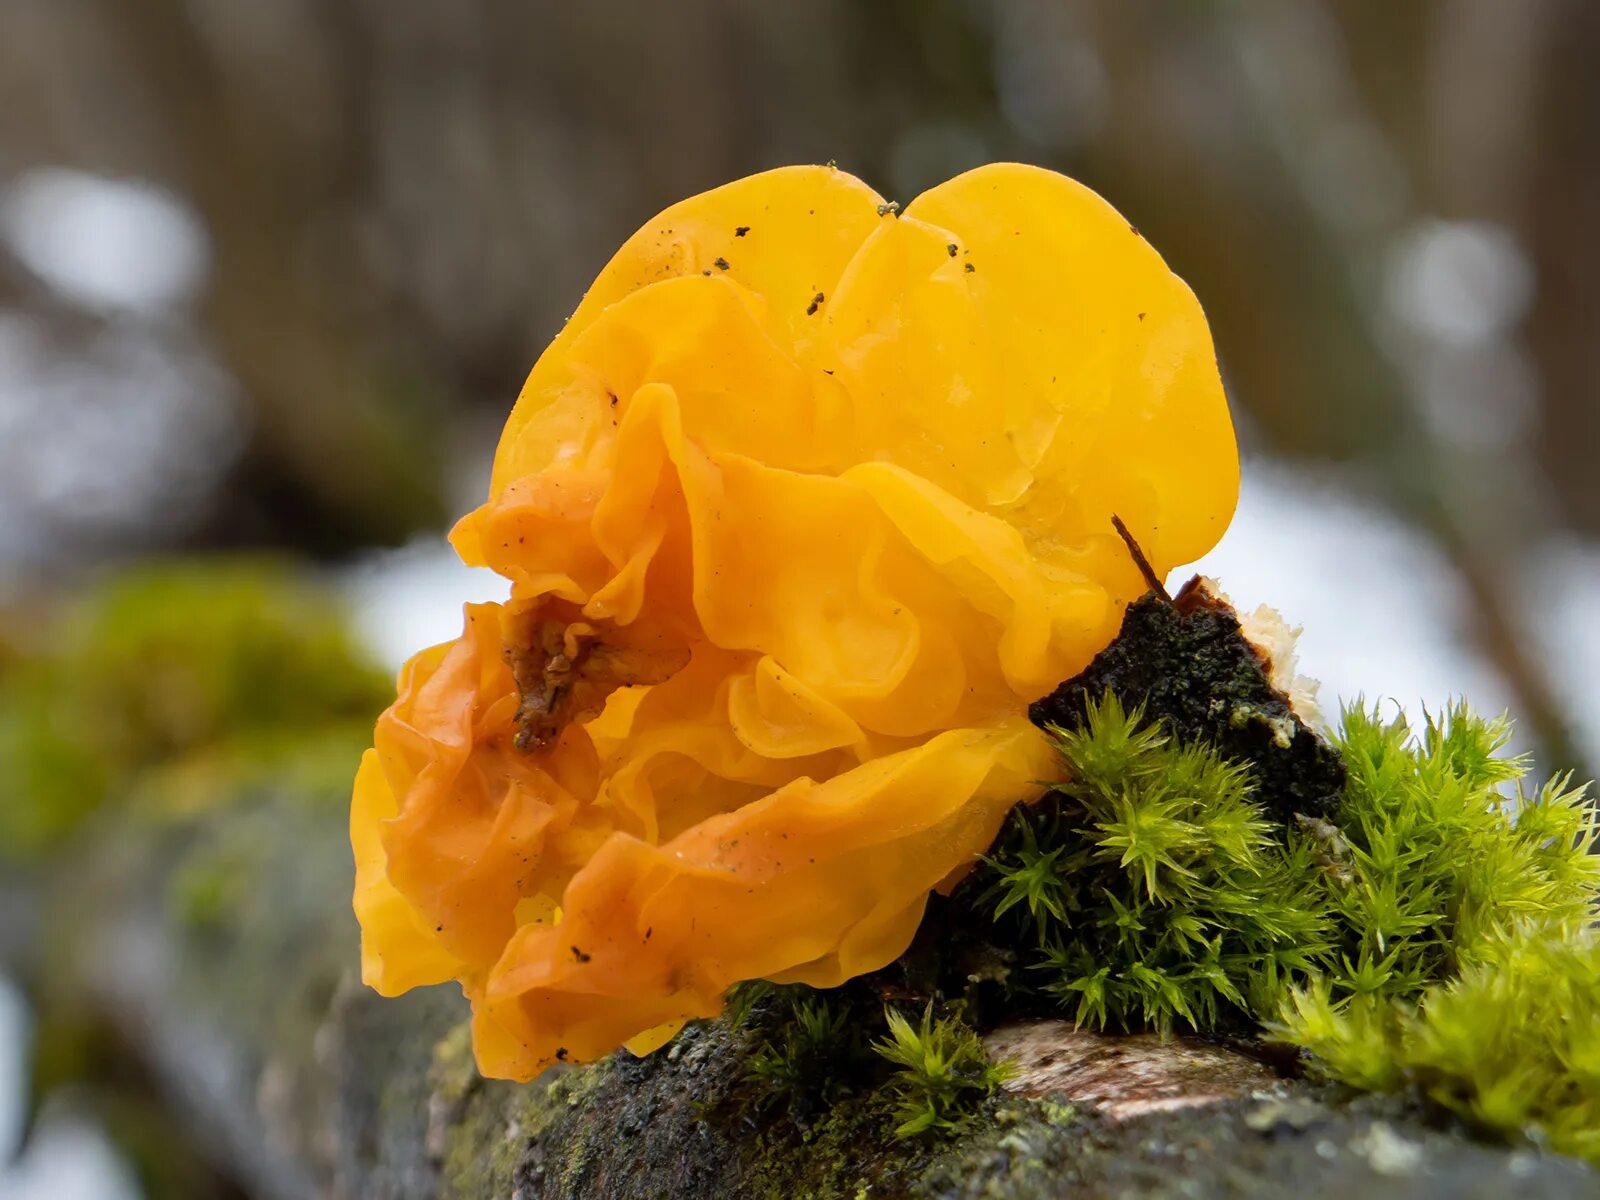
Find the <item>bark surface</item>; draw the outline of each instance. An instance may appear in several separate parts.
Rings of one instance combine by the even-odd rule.
[[[1471,1131],[1399,1099],[1349,1097],[1310,1082],[1283,1078],[1272,1066],[1235,1048],[1182,1040],[1095,1038],[1058,1021],[1007,1025],[989,1034],[990,1049],[1018,1063],[1009,1091],[961,1136],[896,1141],[886,1101],[861,1096],[806,1115],[753,1109],[738,1103],[750,1048],[721,1022],[695,1025],[657,1055],[558,1070],[527,1086],[482,1080],[474,1070],[460,995],[440,987],[385,1001],[355,982],[356,930],[348,912],[350,872],[339,812],[266,797],[256,803],[108,832],[57,880],[44,908],[43,992],[85,998],[145,1063],[219,1168],[251,1195],[281,1200],[327,1197],[373,1200],[480,1197],[729,1200],[806,1197],[1026,1200],[1048,1197],[1528,1197],[1600,1196],[1600,1177],[1580,1162],[1473,1138]]]

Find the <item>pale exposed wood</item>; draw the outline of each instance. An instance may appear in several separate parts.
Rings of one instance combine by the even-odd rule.
[[[1107,1117],[1119,1121],[1156,1112],[1195,1108],[1245,1096],[1282,1083],[1280,1077],[1257,1060],[1223,1046],[1186,1037],[1161,1038],[1153,1034],[1113,1037],[1079,1029],[1070,1021],[1038,1020],[1001,1026],[983,1039],[993,1058],[1011,1061],[1015,1072],[1005,1086],[1014,1093],[1035,1098],[1057,1098],[1077,1104],[1091,1104]]]

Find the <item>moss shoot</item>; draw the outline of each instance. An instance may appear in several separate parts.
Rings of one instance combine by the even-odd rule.
[[[1004,1063],[992,1063],[976,1033],[956,1015],[935,1018],[933,1002],[928,1003],[917,1026],[893,1009],[885,1010],[889,1036],[873,1045],[874,1052],[897,1068],[888,1086],[896,1097],[897,1137],[910,1137],[933,1130],[960,1132],[977,1116],[977,1103],[992,1097],[1010,1073]]]

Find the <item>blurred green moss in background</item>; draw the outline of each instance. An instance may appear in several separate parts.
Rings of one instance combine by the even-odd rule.
[[[337,601],[280,560],[241,558],[146,563],[113,575],[47,616],[28,647],[12,644],[0,669],[0,796],[0,856],[17,861],[57,848],[108,804],[143,805],[153,813],[184,811],[271,784],[281,794],[343,801],[373,719],[393,695],[391,679],[362,652]]]

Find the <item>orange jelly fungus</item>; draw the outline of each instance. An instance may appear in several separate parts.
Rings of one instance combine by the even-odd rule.
[[[1207,326],[1197,300],[1126,220],[1081,184],[1039,168],[997,164],[958,176],[897,211],[860,181],[833,168],[793,167],[745,178],[667,209],[623,245],[532,371],[500,440],[488,501],[453,531],[459,555],[510,580],[508,602],[467,605],[463,635],[411,659],[360,768],[351,812],[364,980],[383,994],[457,978],[473,1003],[476,1056],[485,1075],[527,1079],[553,1061],[657,1047],[687,1019],[716,1014],[731,983],[758,978],[828,987],[887,964],[909,945],[931,890],[949,889],[989,845],[1010,806],[1034,798],[1059,767],[1025,706],[1083,667],[1115,634],[1123,607],[1146,588],[1111,519],[1120,515],[1159,573],[1201,555],[1219,539],[1237,502],[1238,456]]]

